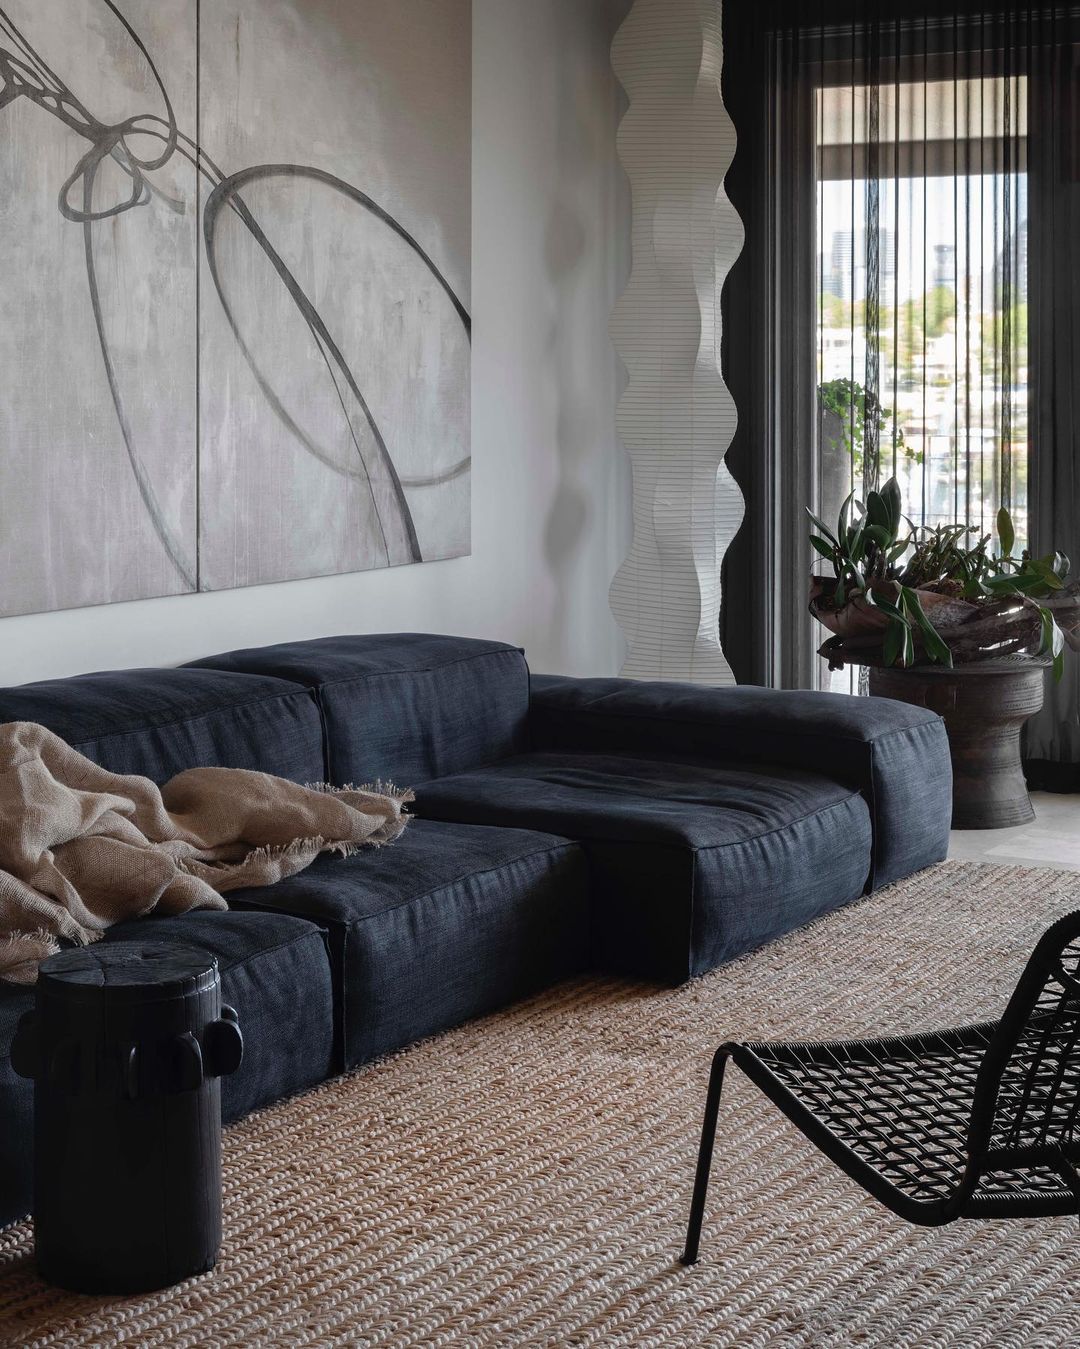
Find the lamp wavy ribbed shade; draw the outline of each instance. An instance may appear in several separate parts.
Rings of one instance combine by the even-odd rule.
[[[619,129],[619,152],[632,186],[632,273],[611,320],[612,339],[630,377],[618,409],[617,426],[633,465],[633,542],[610,587],[611,608],[630,645],[624,676],[675,679],[713,685],[735,683],[720,644],[721,562],[743,516],[743,497],[723,462],[736,426],[736,408],[720,374],[720,292],[725,276],[742,248],[743,226],[721,187],[735,148],[734,129],[721,101],[722,39],[717,0],[638,0],[614,39],[611,62],[630,102]]]

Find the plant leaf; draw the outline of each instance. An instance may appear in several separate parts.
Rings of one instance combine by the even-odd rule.
[[[980,583],[982,588],[987,594],[994,595],[1020,594],[1024,593],[1020,577],[1015,577],[1003,575],[984,576]]]
[[[838,541],[830,529],[824,523],[820,518],[807,508],[805,509],[808,516],[824,537],[835,545]]]
[[[1036,574],[1053,590],[1061,589],[1064,583],[1059,571],[1060,555],[1056,553],[1040,558],[1026,559],[1021,574]]]
[[[827,543],[821,538],[815,535],[811,534],[809,538],[812,545],[821,556],[831,562],[835,562],[836,556],[836,549]]]
[[[867,598],[873,605],[892,619],[906,625],[907,621],[905,616],[895,604],[879,595],[868,592]]]
[[[905,625],[899,621],[893,621],[888,625],[883,644],[883,660],[886,667],[895,665],[903,647],[904,634],[906,630]]]
[[[1008,510],[1003,506],[997,511],[996,523],[998,536],[1000,543],[1002,557],[1011,557],[1015,541],[1015,531],[1011,516]]]
[[[866,512],[869,522],[888,531],[891,523],[889,509],[880,493],[872,491],[867,494]]]
[[[951,668],[953,664],[952,653],[923,610],[922,604],[917,592],[905,586],[902,591],[902,597],[906,611],[918,626],[923,639],[923,644],[931,660]]]
[[[1052,654],[1054,681],[1060,681],[1064,671],[1064,636],[1052,612],[1044,606],[1039,606],[1042,636],[1040,654]]]
[[[849,529],[850,507],[855,495],[854,489],[852,489],[842,503],[838,515],[838,538],[844,538]]]
[[[881,489],[880,495],[888,515],[887,523],[891,534],[895,535],[898,530],[902,517],[902,502],[901,491],[896,478],[892,476]]]

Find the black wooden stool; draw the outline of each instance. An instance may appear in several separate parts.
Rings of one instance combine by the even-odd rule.
[[[23,1016],[12,1047],[12,1067],[35,1082],[34,1226],[37,1265],[46,1280],[80,1292],[130,1293],[163,1287],[215,1266],[221,1237],[221,1122],[219,1077],[237,1069],[244,1049],[235,1011],[222,1005],[216,958],[197,947],[110,941],[47,958],[41,968],[34,1011]]]

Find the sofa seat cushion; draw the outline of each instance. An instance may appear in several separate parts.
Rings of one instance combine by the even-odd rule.
[[[934,711],[893,700],[805,690],[784,690],[746,685],[719,688],[678,682],[534,675],[531,682],[530,723],[534,750],[570,752],[660,755],[671,761],[703,759],[749,765],[783,764],[815,773],[820,772],[861,789],[871,809],[874,838],[873,867],[867,888],[878,888],[944,859],[948,850],[952,795],[952,766],[945,723]]]
[[[237,1009],[244,1038],[244,1061],[235,1073],[222,1079],[222,1115],[227,1123],[278,1099],[316,1085],[332,1072],[334,1015],[331,976],[325,932],[312,923],[281,914],[208,911],[197,911],[179,916],[140,919],[113,926],[103,940],[173,942],[199,946],[218,957],[224,1001]],[[21,1013],[34,1007],[34,989],[0,983],[0,1224],[27,1214],[31,1204],[32,1119],[33,1083],[14,1074],[10,1062],[11,1041]]]
[[[529,674],[522,651],[505,643],[431,634],[396,634],[338,636],[225,653],[195,662],[194,667],[271,676],[306,685],[315,692],[325,723],[328,780],[340,785],[388,779],[403,785],[480,766],[528,749]]]
[[[346,857],[323,856],[303,872],[272,887],[229,893],[229,904],[299,914],[328,928],[339,1002],[341,1064],[352,1066],[488,1011],[578,971],[585,961],[588,934],[586,868],[580,848],[562,838],[525,830],[476,827],[414,820],[394,844]]]
[[[196,766],[228,766],[268,772],[300,782],[321,782],[325,775],[321,722],[318,706],[310,690],[277,678],[194,669],[146,669],[105,672],[0,689],[0,721],[29,721],[43,724],[96,763],[115,773],[142,775],[162,784],[177,773]]]
[[[416,812],[426,818],[515,826],[526,822],[581,841],[589,858],[592,884],[592,945],[594,957],[604,968],[675,982],[694,976],[863,894],[871,859],[871,827],[868,806],[858,791],[812,772],[770,765],[730,766],[710,761],[670,763],[651,757],[551,752],[525,755],[486,770],[426,783],[417,789]]]

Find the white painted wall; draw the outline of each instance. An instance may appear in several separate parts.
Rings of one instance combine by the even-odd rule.
[[[629,201],[613,145],[622,102],[609,62],[610,41],[628,8],[627,0],[473,0],[473,549],[470,558],[314,580],[0,620],[0,686],[103,668],[175,664],[223,649],[344,632],[432,630],[496,638],[525,645],[533,669],[572,673],[615,673],[624,658],[623,642],[608,608],[607,587],[629,541],[629,472],[613,428],[620,375],[606,326],[629,264]]]

